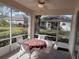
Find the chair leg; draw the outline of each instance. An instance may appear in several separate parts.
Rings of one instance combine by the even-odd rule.
[[[31,53],[29,53],[29,59],[31,59]]]
[[[17,56],[18,59],[25,54],[24,50],[23,52],[22,49],[20,49],[18,53],[18,58]]]

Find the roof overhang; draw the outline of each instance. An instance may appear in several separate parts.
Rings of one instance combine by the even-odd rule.
[[[70,14],[74,14],[75,9],[76,10],[79,10],[79,0],[59,0],[61,1],[55,0],[55,3],[51,2],[48,4],[47,3],[48,7],[44,9],[42,9],[36,8],[35,4],[36,6],[36,2],[35,1],[37,0],[0,0],[0,2],[1,2],[10,6],[18,9],[27,13],[29,13],[33,14],[34,13],[36,15],[57,15]],[[49,0],[51,1],[53,0]],[[71,4],[71,2],[72,2],[72,3]],[[53,4],[52,5],[52,3],[53,3]],[[67,3],[68,3],[68,4],[67,5]],[[62,7],[62,5],[63,5],[63,6]],[[49,6],[50,6],[50,7],[49,8]]]

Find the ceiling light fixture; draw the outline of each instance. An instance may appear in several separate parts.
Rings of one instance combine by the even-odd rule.
[[[45,0],[38,0],[38,6],[39,8],[43,8],[45,4]]]

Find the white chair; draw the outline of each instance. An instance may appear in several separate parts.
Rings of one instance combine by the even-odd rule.
[[[39,55],[40,51],[39,50],[41,49],[36,49],[32,52],[31,57],[33,59],[37,59]]]
[[[29,46],[22,44],[21,45],[21,50],[20,48],[18,58],[23,56],[24,54],[28,55],[28,59],[31,59],[31,55],[30,51]]]
[[[59,48],[58,47],[56,43],[55,43],[53,47],[55,49]]]
[[[47,41],[47,47],[49,48],[53,48],[55,43],[55,42],[48,40]]]
[[[19,44],[23,42],[23,37],[22,36],[18,36],[17,38],[16,36],[16,39]]]
[[[17,44],[20,48],[21,50],[21,45],[23,41],[23,37],[20,35],[16,37],[16,40],[18,44]]]
[[[54,45],[54,42],[49,40],[45,40],[45,37],[48,35],[38,35],[38,40],[41,40],[45,41],[48,48],[51,47],[55,46]]]
[[[45,36],[47,35],[38,35],[38,39],[45,39]]]
[[[30,55],[30,50],[28,46],[23,44],[23,40],[24,41],[22,36],[18,36],[16,39],[18,44],[20,45],[20,48],[17,59],[22,56],[26,53]],[[29,57],[30,59],[30,56]]]
[[[41,40],[46,42],[46,45],[48,45],[48,41],[46,40],[45,39],[46,35],[38,35],[38,40]]]

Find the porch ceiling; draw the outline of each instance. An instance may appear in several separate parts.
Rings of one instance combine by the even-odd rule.
[[[49,0],[45,3],[45,8],[43,9],[38,8],[38,6],[37,6],[37,0],[4,0],[10,3],[10,4],[13,3],[14,5],[18,5],[18,6],[20,9],[26,8],[26,10],[28,10],[28,11],[30,10],[33,11],[34,13],[36,13],[36,14],[62,14],[64,13],[67,12],[67,13],[73,13],[74,9],[77,8],[79,3],[78,2],[79,2],[79,0]],[[15,1],[16,3],[14,3],[12,1]],[[17,3],[19,3],[17,4]],[[19,4],[19,5],[18,4]],[[20,5],[21,5],[21,6]]]

